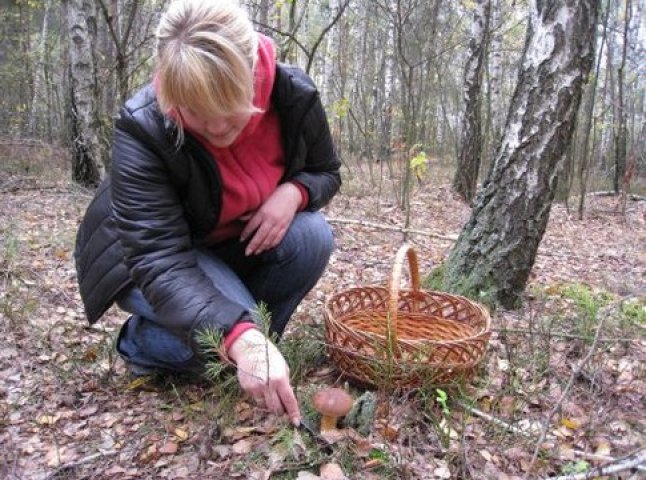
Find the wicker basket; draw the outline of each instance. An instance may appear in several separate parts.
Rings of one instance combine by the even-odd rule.
[[[336,366],[347,377],[367,386],[408,389],[432,385],[436,386],[445,385],[470,376],[486,351],[490,335],[490,316],[485,308],[461,296],[420,290],[417,256],[413,248],[406,244],[399,249],[396,256],[389,287],[370,286],[345,290],[327,299],[325,306],[325,331],[328,353]],[[400,290],[402,266],[405,255],[408,259],[411,277],[412,289]]]

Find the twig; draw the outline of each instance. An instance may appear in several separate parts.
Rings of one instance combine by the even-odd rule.
[[[457,235],[442,235],[427,231],[413,229],[392,225],[388,225],[365,221],[349,219],[327,218],[328,222],[342,224],[350,224],[385,230],[416,234],[449,241],[454,242],[458,239]]]
[[[512,333],[532,335],[538,334],[539,335],[543,334],[547,336],[588,341],[593,340],[593,337],[573,334],[562,332],[554,332],[546,333],[534,330],[503,328],[492,328],[492,331],[499,333]],[[597,341],[601,343],[609,343],[626,342],[637,343],[644,340],[637,338],[631,338],[617,337],[615,338],[599,338]]]
[[[587,193],[587,196],[608,196],[617,197],[620,195],[613,191],[600,191],[596,192],[593,192]],[[627,196],[633,201],[646,201],[646,197],[636,194],[632,194],[632,193]]]
[[[602,309],[597,312],[596,318],[601,318],[597,326],[592,344],[586,355],[572,372],[568,381],[560,397],[557,402],[551,410],[544,422],[543,428],[539,439],[536,444],[525,478],[529,478],[540,451],[541,445],[547,437],[549,426],[553,418],[560,410],[564,401],[573,385],[583,368],[592,357],[596,349],[600,335],[601,329],[607,316],[605,312],[616,306],[619,302],[615,302]]]
[[[52,472],[45,476],[43,480],[49,480],[53,479],[60,473],[66,470],[76,468],[87,464],[92,462],[97,459],[112,456],[124,452],[124,450],[109,450],[111,451],[101,452],[84,457],[76,461],[66,463],[58,467]]]
[[[550,477],[546,480],[584,480],[593,478],[606,476],[635,468],[641,471],[646,471],[646,449],[642,449],[638,451],[609,463],[598,467],[596,467],[587,472],[576,474],[567,475],[555,477]]]
[[[466,410],[474,415],[479,417],[491,423],[515,434],[521,435],[527,437],[533,437],[532,432],[527,430],[516,427],[498,418],[484,412],[474,407],[469,406],[463,402],[459,402],[458,405],[462,408]]]
[[[500,419],[468,405],[460,401],[457,405],[476,416],[504,429],[511,432],[528,438],[534,436],[531,431],[530,431],[516,427]],[[568,451],[577,457],[589,460],[597,461],[616,462],[618,460],[610,456],[591,453],[576,449],[573,449]],[[545,438],[551,440],[556,438],[555,436],[548,433]]]

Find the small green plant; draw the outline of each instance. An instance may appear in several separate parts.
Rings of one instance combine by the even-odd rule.
[[[447,404],[448,398],[448,394],[443,389],[436,388],[435,391],[437,395],[435,399],[438,404],[440,405],[442,413],[446,416],[450,415],[450,410]]]
[[[290,368],[290,376],[293,385],[299,385],[306,381],[306,378],[311,369],[321,365],[325,360],[325,346],[322,329],[318,327],[314,327],[307,325],[301,325],[298,331],[285,336],[277,346],[283,355]]]
[[[221,380],[225,371],[227,364],[221,361],[220,356],[223,338],[222,334],[219,330],[211,329],[205,329],[198,332],[196,338],[202,352],[206,359],[205,366],[205,376],[212,381],[217,382]]]
[[[605,291],[593,290],[590,286],[580,283],[572,283],[564,286],[561,291],[562,297],[571,300],[577,308],[580,313],[577,325],[580,335],[587,337],[591,336],[597,322],[597,315],[600,309],[612,301],[612,295]]]
[[[420,151],[409,160],[409,166],[411,170],[417,179],[420,184],[428,172],[428,166],[429,160],[427,155],[424,151]],[[411,150],[419,148],[422,145],[415,145]]]
[[[646,302],[638,299],[631,299],[621,304],[622,323],[627,324],[626,326],[635,326],[642,327],[646,326]]]
[[[563,466],[562,471],[563,474],[570,475],[587,472],[590,466],[589,463],[583,460],[581,460],[574,462],[570,462]]]

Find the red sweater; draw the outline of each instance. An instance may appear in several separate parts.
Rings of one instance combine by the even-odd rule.
[[[253,105],[262,111],[253,115],[248,123],[232,145],[226,148],[216,148],[201,136],[195,135],[215,159],[222,178],[222,208],[218,225],[211,234],[210,240],[217,242],[238,236],[244,228],[244,223],[238,217],[256,211],[269,197],[277,187],[285,171],[285,163],[278,115],[270,103],[275,74],[276,63],[274,47],[270,39],[258,33],[258,58],[255,69]],[[302,197],[301,210],[306,206],[308,199],[307,190],[301,185],[294,182],[301,192]]]
[[[210,239],[215,242],[238,237],[246,224],[238,218],[244,215],[256,211],[276,189],[285,171],[285,163],[282,145],[279,119],[270,102],[275,76],[276,61],[273,43],[269,38],[259,34],[258,57],[254,74],[254,96],[253,105],[262,111],[253,115],[247,125],[233,143],[228,148],[216,148],[204,138],[192,132],[211,154],[219,169],[222,181],[222,209],[217,227],[211,232]],[[247,330],[256,326],[252,323],[246,321],[235,325],[224,340],[225,351]],[[300,211],[305,208],[309,199],[307,190],[299,182],[293,182],[299,189],[302,197]]]

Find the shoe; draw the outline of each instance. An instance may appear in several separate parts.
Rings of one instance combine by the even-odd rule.
[[[155,376],[159,373],[159,369],[152,367],[145,366],[129,362],[127,362],[128,375],[134,379],[142,377],[151,376]]]

